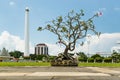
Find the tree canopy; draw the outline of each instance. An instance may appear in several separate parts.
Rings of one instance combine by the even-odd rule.
[[[82,10],[81,9],[79,13],[77,13],[73,11],[69,12],[65,17],[61,16],[60,16],[57,18],[51,21],[51,23],[49,23],[44,27],[40,27],[39,26],[38,31],[47,30],[55,34],[56,36],[57,34],[58,40],[57,42],[64,45],[65,47],[65,49],[63,53],[67,55],[68,53],[68,51],[73,51],[75,48],[77,41],[84,38],[87,35],[88,31],[92,31],[94,33],[99,36],[100,34],[100,32],[95,31],[95,27],[93,22],[93,18],[96,17],[98,17],[98,14],[93,15],[93,16],[86,20],[82,20],[82,18],[84,15],[84,11]]]
[[[24,53],[19,51],[13,51],[9,52],[10,56],[12,56],[16,58],[20,58],[18,57],[23,56]]]

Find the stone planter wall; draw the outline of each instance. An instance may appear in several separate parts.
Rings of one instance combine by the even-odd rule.
[[[67,60],[57,61],[53,60],[55,61],[51,61],[51,66],[78,66],[78,62],[74,60],[75,61],[71,60]]]

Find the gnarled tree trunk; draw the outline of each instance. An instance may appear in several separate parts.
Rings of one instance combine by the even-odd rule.
[[[69,52],[69,47],[66,47],[63,53],[65,58],[65,59],[69,60],[73,60],[73,57],[69,55],[68,50]]]
[[[68,51],[69,49],[70,48],[66,47],[63,53],[65,57],[65,59],[69,59],[68,55]]]

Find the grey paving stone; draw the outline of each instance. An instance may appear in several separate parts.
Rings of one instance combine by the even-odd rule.
[[[94,66],[93,69],[88,68],[84,67],[0,67],[0,73],[4,73],[2,72],[8,73],[15,72],[28,73],[32,73],[39,72],[37,73],[42,72],[79,72],[94,73],[104,73],[109,75],[111,76],[43,76],[45,77],[41,76],[25,76],[27,75],[19,76],[10,76],[12,77],[8,76],[0,76],[0,80],[120,80],[120,76],[116,71],[118,71],[119,73],[120,69],[120,68],[116,68],[118,69],[114,68],[112,69],[113,68],[106,68],[102,69],[104,68],[101,69],[101,68],[98,70],[94,70]],[[114,72],[114,74],[109,72],[101,71],[99,70],[104,70]],[[111,70],[115,70],[115,71],[113,71]],[[107,69],[111,69],[110,70],[109,70]]]

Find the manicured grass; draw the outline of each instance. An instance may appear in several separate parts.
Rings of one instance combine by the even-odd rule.
[[[51,66],[49,62],[0,62],[0,67],[7,66]],[[79,63],[78,67],[120,67],[120,63]]]
[[[82,67],[120,67],[120,63],[79,63],[79,65],[77,66]]]
[[[0,66],[50,66],[50,63],[46,62],[0,62]]]

